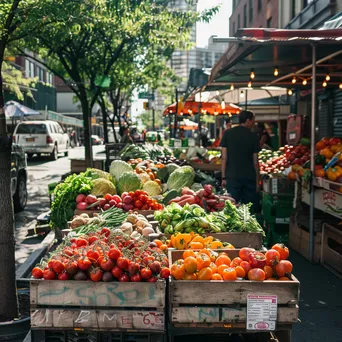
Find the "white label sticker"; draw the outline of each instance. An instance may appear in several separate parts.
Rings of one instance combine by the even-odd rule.
[[[277,194],[278,192],[278,179],[272,179],[272,192],[273,194]]]
[[[290,133],[289,135],[289,139],[293,140],[294,139],[296,138],[296,133]]]
[[[261,295],[247,294],[247,319],[246,326],[247,330],[255,330],[270,331],[274,331],[276,327],[277,313],[277,295]]]

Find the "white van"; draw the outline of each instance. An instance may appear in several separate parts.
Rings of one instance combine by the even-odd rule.
[[[61,126],[58,122],[46,120],[48,121],[25,121],[18,124],[15,129],[13,135],[14,142],[22,147],[27,154],[28,158],[31,158],[35,153],[39,156],[42,154],[49,154],[51,160],[57,160],[58,156],[58,153],[64,153],[65,156],[68,156],[69,145],[69,136],[63,130]]]

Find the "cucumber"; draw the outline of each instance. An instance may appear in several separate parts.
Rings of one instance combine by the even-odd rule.
[[[179,196],[179,195],[178,191],[173,189],[173,190],[168,191],[165,196],[163,200],[163,204],[166,205],[168,205],[169,201],[170,201],[175,198]]]

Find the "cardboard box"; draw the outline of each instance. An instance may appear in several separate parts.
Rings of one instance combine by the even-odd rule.
[[[264,178],[263,181],[263,191],[270,194],[294,194],[295,183],[296,182],[285,177],[270,177],[268,178]]]

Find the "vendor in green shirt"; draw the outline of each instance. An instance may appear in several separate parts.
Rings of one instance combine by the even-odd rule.
[[[240,113],[239,118],[240,125],[225,131],[220,144],[222,148],[222,187],[226,187],[227,190],[236,201],[236,202],[245,204],[252,203],[255,211],[257,211],[259,198],[258,194],[259,190],[259,172],[258,153],[260,150],[260,143],[257,135],[250,130],[255,126],[255,116],[253,112],[245,110]]]

